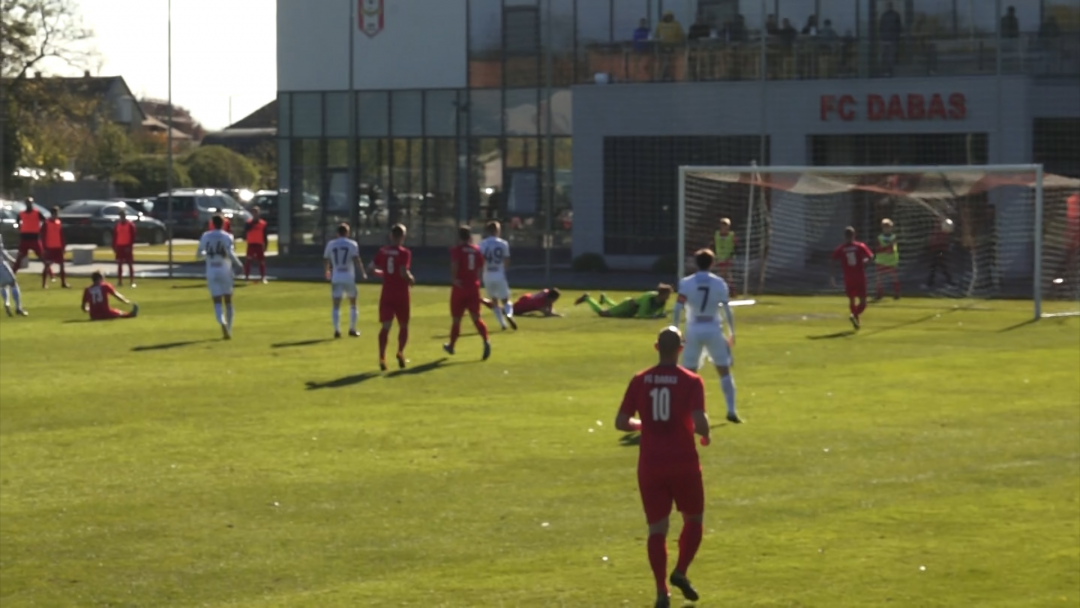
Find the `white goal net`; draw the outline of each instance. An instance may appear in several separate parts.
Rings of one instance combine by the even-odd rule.
[[[679,274],[687,274],[694,250],[707,246],[726,259],[720,269],[738,293],[761,294],[832,293],[827,276],[831,251],[843,241],[845,226],[855,227],[859,239],[881,253],[868,274],[871,296],[893,297],[895,288],[907,296],[943,296],[963,298],[1021,298],[1033,300],[1036,317],[1080,312],[1080,180],[1044,173],[1040,165],[1004,166],[982,165],[925,167],[681,167],[679,171]]]

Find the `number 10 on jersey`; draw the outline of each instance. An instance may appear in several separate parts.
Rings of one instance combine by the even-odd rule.
[[[666,387],[652,388],[649,394],[652,400],[652,419],[655,421],[668,421],[670,418],[670,390]]]

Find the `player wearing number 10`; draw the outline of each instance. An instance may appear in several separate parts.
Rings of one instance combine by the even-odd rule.
[[[874,259],[874,254],[867,245],[856,240],[856,230],[850,226],[845,229],[845,242],[837,247],[831,255],[831,260],[840,262],[842,266],[845,291],[849,300],[850,320],[856,330],[860,329],[860,316],[866,307],[867,295],[867,283],[865,273],[865,263]],[[831,283],[836,286],[835,278],[830,276]]]
[[[350,321],[349,336],[360,337],[357,328],[358,315],[357,302],[356,269],[359,268],[362,276],[366,281],[367,275],[363,267],[357,242],[349,238],[349,224],[343,223],[337,227],[337,238],[327,243],[324,253],[325,277],[331,282],[332,292],[332,321],[335,338],[340,338],[340,305],[343,297],[348,297],[350,304]]]
[[[451,258],[451,274],[453,283],[450,305],[452,321],[449,344],[444,344],[444,350],[452,356],[460,331],[460,324],[465,312],[468,312],[484,343],[483,360],[488,360],[491,351],[487,327],[481,318],[479,309],[481,301],[479,274],[483,259],[479,248],[472,244],[471,230],[466,226],[461,226],[458,231],[459,243],[450,250]]]
[[[704,386],[701,378],[693,372],[677,366],[683,340],[677,327],[669,327],[660,332],[656,344],[660,363],[635,375],[627,388],[615,421],[615,429],[625,432],[640,431],[641,435],[637,474],[639,488],[649,530],[647,551],[657,590],[657,608],[667,608],[670,604],[667,582],[679,588],[687,600],[696,601],[699,596],[685,575],[701,543],[704,495],[700,463],[694,443],[694,433],[700,434],[702,446],[709,445],[709,424],[705,409]],[[667,554],[666,539],[672,502],[683,515],[683,526],[679,541],[679,555],[675,569],[667,579]]]
[[[737,424],[742,422],[735,409],[735,384],[730,372],[732,361],[731,350],[735,337],[733,313],[730,308],[728,286],[723,279],[709,271],[715,260],[714,253],[706,248],[695,252],[695,262],[699,272],[680,280],[673,321],[675,327],[679,326],[682,309],[686,308],[686,343],[683,356],[683,367],[696,372],[701,362],[703,347],[719,373],[721,387],[726,400],[728,421]],[[722,309],[730,335],[726,340],[718,314]]]
[[[232,301],[234,276],[232,267],[241,268],[243,264],[235,254],[233,236],[222,229],[224,225],[224,217],[215,214],[210,221],[213,229],[203,234],[198,245],[197,257],[205,257],[207,285],[214,304],[215,317],[221,328],[225,340],[231,339],[234,312]],[[223,302],[225,309],[224,317],[222,309]]]

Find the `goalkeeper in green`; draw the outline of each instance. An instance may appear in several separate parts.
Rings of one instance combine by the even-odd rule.
[[[586,293],[575,301],[575,305],[586,304],[601,317],[620,318],[637,318],[642,319],[666,317],[666,303],[674,289],[669,285],[661,283],[656,290],[643,293],[633,298],[626,298],[622,301],[617,303],[608,298],[605,294],[601,294],[599,303]]]

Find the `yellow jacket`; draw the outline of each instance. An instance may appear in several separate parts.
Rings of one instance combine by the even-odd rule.
[[[680,23],[675,20],[670,21],[661,21],[656,28],[656,39],[661,42],[667,44],[681,44],[684,40],[684,32]]]

